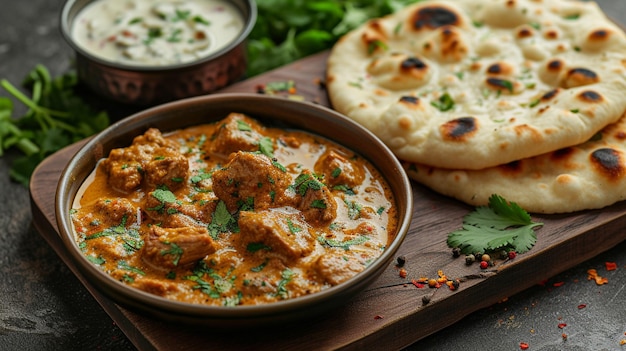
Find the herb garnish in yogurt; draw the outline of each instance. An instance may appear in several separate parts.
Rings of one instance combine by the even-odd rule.
[[[72,29],[72,36],[77,45],[96,57],[112,62],[130,65],[157,66],[186,63],[209,55],[223,48],[236,39],[245,26],[242,14],[230,2],[217,0],[190,0],[186,1],[164,0],[97,0],[86,6],[77,16]]]

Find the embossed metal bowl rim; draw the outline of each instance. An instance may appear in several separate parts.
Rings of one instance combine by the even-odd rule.
[[[244,27],[235,40],[219,50],[211,54],[189,62],[169,65],[158,65],[152,66],[132,65],[106,60],[94,55],[80,46],[75,42],[71,32],[73,21],[78,13],[88,4],[100,0],[66,0],[62,9],[60,22],[61,32],[67,43],[80,55],[87,59],[103,65],[122,70],[132,72],[148,72],[171,71],[199,66],[219,58],[243,43],[250,33],[256,23],[257,13],[257,8],[255,0],[230,0],[242,14],[244,18]]]
[[[217,327],[255,327],[319,316],[344,305],[348,300],[375,280],[387,268],[404,239],[411,223],[413,205],[411,184],[401,164],[387,147],[369,131],[348,118],[328,108],[308,102],[295,101],[280,97],[242,93],[220,93],[180,100],[148,109],[121,120],[89,140],[75,155],[63,171],[57,188],[55,202],[56,218],[60,236],[71,259],[90,282],[98,289],[119,303],[164,320]],[[159,128],[164,132],[221,119],[231,112],[245,113],[263,122],[311,132],[344,145],[369,160],[387,180],[395,197],[399,222],[395,236],[379,257],[363,271],[341,284],[310,295],[263,305],[228,307],[208,306],[174,301],[138,290],[113,279],[85,258],[77,245],[72,227],[70,210],[79,187],[94,168],[98,160],[107,155],[111,149],[128,146],[134,137],[141,134],[149,127]]]

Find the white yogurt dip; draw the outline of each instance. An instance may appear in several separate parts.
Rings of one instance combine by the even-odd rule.
[[[240,11],[228,1],[212,0],[97,0],[87,5],[75,18],[71,31],[71,35],[76,44],[92,55],[111,62],[140,66],[161,66],[185,63],[207,56],[223,48],[236,39],[244,27],[244,20]]]

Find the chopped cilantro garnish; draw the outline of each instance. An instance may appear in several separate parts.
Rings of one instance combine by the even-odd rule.
[[[280,296],[282,298],[287,298],[288,296],[288,292],[286,288],[287,284],[292,280],[294,273],[294,272],[287,268],[281,273],[281,279],[278,284],[277,287],[276,296]]]
[[[237,120],[236,123],[237,123],[237,127],[239,131],[252,131],[252,129],[250,125],[244,121],[242,120]]]
[[[303,230],[304,229],[300,227],[296,225],[295,225],[291,219],[288,219],[286,220],[290,233],[294,234],[299,232]]]
[[[350,201],[344,200],[344,201],[348,208],[348,215],[350,219],[355,220],[359,218],[360,217],[360,213],[362,209],[362,205],[361,205],[354,201]]]
[[[262,250],[266,250],[270,251],[271,249],[272,248],[263,243],[255,242],[257,243],[249,243],[246,247],[247,251],[252,252],[256,252]]]
[[[435,107],[441,111],[444,112],[451,110],[453,108],[455,104],[453,98],[447,93],[442,94],[437,101],[431,101],[431,105]]]
[[[260,139],[259,144],[259,151],[270,158],[274,157],[273,152],[274,154],[273,146],[273,142],[271,138],[267,137],[264,137]]]
[[[335,247],[342,248],[347,251],[351,249],[349,248],[354,245],[360,245],[371,239],[366,236],[358,236],[352,239],[344,241],[341,241],[333,239],[326,238],[322,236],[318,236],[318,241],[323,245],[331,247]]]
[[[371,54],[375,52],[379,48],[385,51],[388,50],[388,45],[382,41],[380,40],[374,40],[368,44],[368,54]]]
[[[220,200],[217,205],[215,211],[212,216],[212,220],[208,227],[209,233],[213,239],[217,239],[218,235],[225,232],[231,231],[236,231],[235,229],[237,222],[228,210],[224,202]]]
[[[168,255],[174,256],[172,262],[174,266],[177,266],[181,257],[184,252],[182,248],[176,244],[168,242],[163,242],[171,248],[167,250],[163,250],[159,253],[163,256]]]
[[[294,185],[293,183],[293,188],[298,195],[304,196],[308,190],[318,190],[322,189],[323,185],[317,178],[317,177],[311,174],[307,173],[301,173],[296,179]]]
[[[324,209],[328,207],[327,206],[326,202],[322,199],[317,199],[313,201],[312,201],[310,205],[311,209],[312,208]]]

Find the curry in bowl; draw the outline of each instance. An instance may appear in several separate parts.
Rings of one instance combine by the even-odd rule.
[[[175,301],[214,306],[260,305],[312,294],[340,284],[361,272],[381,255],[397,234],[400,218],[390,185],[376,168],[362,156],[328,139],[305,131],[265,125],[246,114],[233,112],[220,121],[193,126],[162,134],[158,129],[150,128],[126,147],[112,149],[107,158],[102,159],[77,192],[71,213],[76,242],[84,255],[108,275],[126,285]]]

